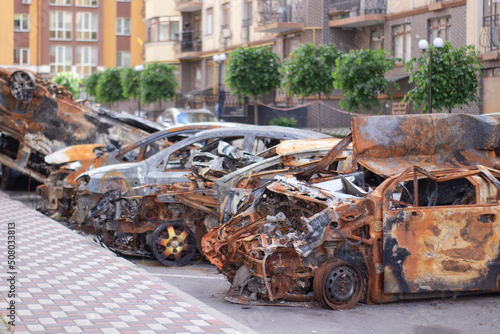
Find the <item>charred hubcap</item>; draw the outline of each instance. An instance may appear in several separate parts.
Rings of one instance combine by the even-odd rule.
[[[157,227],[154,233],[152,249],[154,256],[163,264],[169,266],[177,266],[186,264],[193,256],[196,249],[196,245],[194,236],[190,229],[179,222],[175,222],[171,223],[165,223]]]

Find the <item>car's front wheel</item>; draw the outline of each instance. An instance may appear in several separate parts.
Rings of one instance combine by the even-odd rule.
[[[187,264],[194,256],[196,249],[196,240],[192,231],[186,226],[180,222],[176,221],[161,223],[155,230],[151,238],[150,247],[153,254],[158,261],[167,266],[181,266]]]

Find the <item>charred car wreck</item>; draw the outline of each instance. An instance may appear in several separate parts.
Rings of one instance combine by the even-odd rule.
[[[200,250],[200,241],[210,228],[219,225],[221,204],[229,190],[236,186],[252,188],[254,183],[244,182],[251,175],[264,179],[267,175],[282,173],[291,168],[298,168],[322,157],[337,139],[322,139],[311,141],[305,140],[307,149],[299,146],[300,152],[293,152],[293,160],[286,154],[265,159],[238,149],[222,141],[218,142],[216,146],[209,144],[192,154],[189,163],[191,170],[189,183],[175,183],[149,185],[130,189],[122,193],[116,190],[106,193],[90,212],[96,233],[103,243],[118,253],[153,256],[165,265],[184,265],[195,255],[196,249]],[[237,189],[243,193],[248,189]],[[292,142],[302,142],[300,139]]]
[[[352,133],[311,169],[279,177],[252,192],[240,205],[235,216],[223,225],[213,228],[202,240],[203,253],[233,283],[225,298],[231,302],[264,304],[287,303],[305,305],[315,301],[334,309],[351,308],[360,301],[371,304],[387,302],[402,298],[414,298],[452,293],[500,291],[500,233],[499,172],[497,155],[499,127],[496,120],[485,116],[455,115],[413,115],[399,116],[355,117],[352,121]],[[352,139],[354,149],[351,167],[338,172],[330,167]]]
[[[129,120],[122,117],[113,117],[113,112],[99,112],[75,102],[67,89],[51,82],[38,79],[29,72],[0,69],[0,162],[2,166],[2,179],[4,188],[12,187],[15,180],[9,179],[8,175],[13,170],[25,175],[29,175],[34,179],[43,183],[50,173],[50,165],[45,162],[45,156],[65,147],[78,144],[99,144],[106,145],[111,144],[117,147],[132,143],[146,136],[152,131],[157,131],[159,128],[149,126],[141,127],[136,119],[131,126]]]
[[[65,220],[71,223],[77,218],[73,217],[76,206],[76,179],[83,173],[95,168],[108,165],[142,161],[148,158],[163,149],[204,130],[222,127],[233,127],[239,125],[235,123],[207,124],[200,123],[190,125],[176,126],[154,133],[132,144],[124,146],[119,149],[111,145],[74,145],[55,152],[45,157],[45,161],[55,167],[46,180],[44,184],[37,188],[37,194],[40,198],[37,209],[49,215],[58,220]]]

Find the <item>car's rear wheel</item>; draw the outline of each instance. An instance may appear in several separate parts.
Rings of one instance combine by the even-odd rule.
[[[173,221],[163,223],[156,228],[151,238],[150,247],[153,254],[158,261],[167,266],[181,266],[187,264],[194,256],[196,249],[196,240],[192,231],[186,226],[180,222]]]
[[[361,273],[358,267],[350,263],[335,259],[325,262],[318,270],[314,278],[313,286],[316,299],[324,305],[334,309],[346,309],[354,307],[359,301],[362,295],[364,288],[364,281]]]

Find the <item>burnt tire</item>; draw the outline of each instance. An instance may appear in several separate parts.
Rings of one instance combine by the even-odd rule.
[[[193,257],[196,251],[196,239],[193,232],[185,225],[180,222],[174,221],[160,224],[154,231],[150,240],[150,249],[156,259],[166,266],[181,266],[187,264]]]
[[[360,270],[356,265],[335,259],[325,262],[318,270],[314,278],[313,287],[316,299],[325,306],[335,309],[346,309],[354,307],[359,301],[364,291],[364,280]]]
[[[19,178],[12,175],[10,168],[4,165],[1,165],[1,176],[0,174],[1,188],[4,190],[14,190],[16,187]]]

